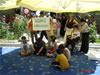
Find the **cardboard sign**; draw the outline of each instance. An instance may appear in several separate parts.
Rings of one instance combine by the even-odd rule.
[[[32,19],[33,25],[33,30],[50,30],[50,22],[49,18],[34,18]]]

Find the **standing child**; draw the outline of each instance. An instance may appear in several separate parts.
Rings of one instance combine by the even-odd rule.
[[[30,55],[31,51],[30,53],[29,47],[29,44],[28,44],[25,36],[22,36],[21,39],[21,43],[22,41],[21,46],[21,50],[20,54],[21,56],[25,56]]]
[[[55,36],[51,36],[51,38],[49,50],[47,54],[48,57],[53,57],[57,48],[57,43],[55,42],[56,38]]]
[[[60,35],[60,30],[61,24],[59,18],[57,21],[57,37],[61,36]]]
[[[62,70],[68,69],[69,68],[69,64],[67,59],[65,55],[63,54],[61,49],[58,49],[56,50],[57,54],[56,58],[54,62],[52,62],[52,65],[58,67],[56,68],[60,68]]]

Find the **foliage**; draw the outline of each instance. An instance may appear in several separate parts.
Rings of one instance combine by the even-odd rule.
[[[27,25],[26,26],[27,18],[25,17],[23,18],[22,16],[18,15],[17,14],[17,19],[12,23],[13,25],[12,24],[13,28],[13,32],[16,40],[17,39],[22,35],[22,34],[26,32],[27,34],[28,30]]]
[[[0,22],[0,38],[6,38],[7,37],[6,33],[7,35],[8,28],[8,24],[4,22]]]
[[[92,42],[96,42],[97,36],[96,38],[97,33],[96,28],[96,21],[94,21],[93,24],[90,24],[89,29],[89,41]]]
[[[96,43],[100,43],[100,38],[97,38],[96,41]]]
[[[26,16],[25,17],[22,17],[21,15],[16,15],[18,17],[14,20],[14,22],[12,22],[12,25],[10,26],[10,23],[8,24],[7,23],[0,22],[1,24],[0,24],[0,34],[1,36],[0,36],[0,39],[10,39],[11,40],[11,39],[19,39],[19,38],[23,33],[28,33],[28,28],[26,24],[27,20]],[[11,27],[12,26],[12,27]]]

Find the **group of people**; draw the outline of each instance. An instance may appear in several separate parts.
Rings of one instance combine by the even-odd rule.
[[[74,48],[75,48],[75,44],[79,41],[80,37],[80,33],[82,36],[82,40],[81,38],[82,42],[80,52],[83,53],[87,53],[88,52],[89,42],[89,37],[88,26],[88,22],[87,24],[86,19],[82,18],[80,19],[80,23],[79,23],[75,20],[73,15],[71,15],[73,14],[69,15],[69,18],[66,22],[65,26],[66,32],[65,31],[64,41],[66,45],[67,48],[70,43],[72,47],[71,51],[73,52]]]
[[[64,27],[63,25],[63,29],[65,29],[60,31],[63,31],[65,30],[64,41],[64,44],[62,44],[58,46],[57,45],[55,33],[56,32],[53,28],[53,24],[54,24],[52,19],[50,17],[50,28],[49,33],[51,33],[47,35],[47,33],[44,29],[44,31],[41,31],[40,38],[37,38],[37,35],[38,31],[34,31],[34,29],[32,25],[32,15],[29,19],[28,24],[27,24],[29,28],[31,33],[32,43],[31,48],[32,46],[32,50],[34,53],[34,55],[39,56],[55,57],[56,57],[55,61],[52,62],[52,65],[57,65],[56,67],[60,68],[62,70],[67,69],[69,67],[69,63],[67,62],[71,59],[71,55],[73,54],[76,43],[78,42],[80,38],[80,34],[82,34],[82,43],[80,51],[82,53],[87,53],[88,51],[89,41],[88,43],[89,38],[88,40],[89,35],[88,30],[88,24],[85,19],[81,18],[80,21],[80,23],[78,22],[74,19],[74,15],[70,14],[65,22],[65,26]],[[28,49],[30,48],[25,36],[24,35],[21,39],[22,42],[21,47],[22,48],[20,54],[22,56],[26,56],[32,54],[32,52]],[[48,43],[48,49],[46,45],[46,44],[43,40],[43,36],[45,36],[49,42]],[[62,27],[61,25],[60,27],[61,22],[60,24],[60,20],[56,20],[59,22],[56,23],[59,29],[61,27]],[[44,15],[42,11],[40,14],[40,17],[44,17]],[[33,37],[35,36],[36,42],[35,42]],[[67,46],[71,45],[71,49]],[[58,33],[60,30],[58,29]],[[59,35],[59,33],[56,34]]]
[[[56,67],[61,69],[62,70],[68,69],[69,65],[68,61],[71,59],[71,54],[68,48],[64,48],[66,47],[62,44],[58,46],[60,47],[56,48],[55,49],[56,43],[53,41],[55,41],[55,37],[53,35],[51,38],[51,42],[49,43],[52,43],[47,51],[47,48],[44,41],[40,38],[38,38],[36,43],[31,46],[32,50],[31,52],[28,42],[27,44],[28,39],[27,41],[25,36],[24,35],[21,39],[22,43],[21,44],[21,48],[20,55],[23,56],[28,56],[33,53],[32,52],[33,50],[34,54],[34,55],[39,56],[55,57],[56,57],[55,61],[54,61],[51,63],[53,67],[56,66]]]

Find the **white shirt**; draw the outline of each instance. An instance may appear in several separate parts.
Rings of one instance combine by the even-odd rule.
[[[69,61],[71,58],[71,53],[68,48],[63,49],[67,51],[68,59]]]
[[[24,48],[22,47],[27,46],[29,49],[29,43],[24,43],[26,44],[22,43],[21,44],[21,48]]]
[[[80,32],[78,31],[76,32],[72,32],[72,36],[76,37],[80,37]]]

